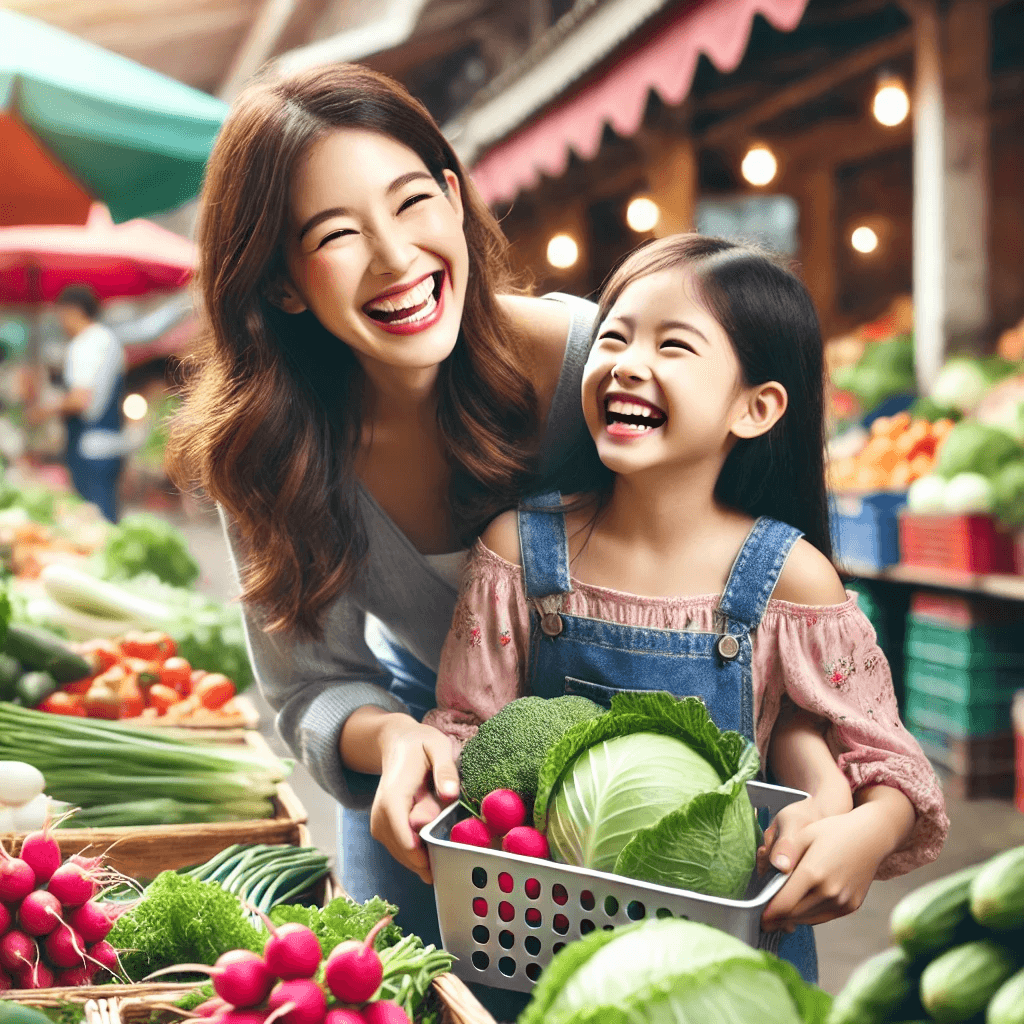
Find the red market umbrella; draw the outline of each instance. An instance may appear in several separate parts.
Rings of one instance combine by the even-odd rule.
[[[115,226],[105,206],[94,203],[85,226],[36,226],[0,228],[0,304],[34,304],[51,301],[69,284],[89,284],[101,299],[138,296],[152,292],[178,289],[188,282],[195,263],[195,248],[192,242],[150,222],[138,219]]]

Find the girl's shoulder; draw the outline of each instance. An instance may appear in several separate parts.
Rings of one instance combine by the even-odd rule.
[[[795,544],[787,559],[772,596],[776,600],[798,605],[815,606],[839,605],[848,601],[845,588],[832,562],[821,552],[802,537]]]
[[[517,565],[521,565],[521,554],[516,510],[508,510],[493,518],[479,537],[480,543],[491,552],[508,562]]]

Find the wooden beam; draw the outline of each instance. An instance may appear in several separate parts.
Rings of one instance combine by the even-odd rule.
[[[219,93],[220,98],[228,102],[234,99],[245,83],[272,54],[281,36],[296,10],[297,0],[266,0],[249,32],[236,53]]]
[[[698,137],[697,141],[700,146],[713,146],[733,141],[766,122],[794,108],[802,105],[834,89],[846,81],[872,71],[885,62],[912,51],[914,46],[913,29],[908,28],[854,52],[818,72],[773,92],[762,101],[735,115],[713,125]]]

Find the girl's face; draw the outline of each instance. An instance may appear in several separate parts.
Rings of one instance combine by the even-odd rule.
[[[469,267],[458,178],[445,170],[447,190],[442,190],[416,152],[386,135],[360,130],[338,129],[315,144],[297,170],[291,190],[289,234],[286,249],[290,284],[281,307],[294,314],[308,308],[329,331],[350,346],[366,370],[420,370],[436,366],[450,354],[459,335]]]
[[[656,272],[633,281],[622,292],[601,325],[584,370],[582,389],[584,415],[603,463],[618,474],[657,468],[679,467],[728,453],[733,427],[748,405],[737,356],[724,329],[697,299],[689,274],[674,269]]]

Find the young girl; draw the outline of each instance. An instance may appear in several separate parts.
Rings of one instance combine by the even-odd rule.
[[[832,567],[823,471],[823,360],[820,334],[810,297],[795,276],[756,250],[718,239],[681,234],[634,251],[613,274],[600,301],[597,331],[582,381],[583,410],[605,477],[594,493],[561,506],[558,491],[538,496],[492,521],[474,548],[441,660],[436,709],[426,720],[461,743],[506,702],[528,693],[544,696],[577,693],[605,703],[616,689],[658,689],[701,696],[720,728],[738,730],[755,742],[777,780],[813,794],[779,818],[766,840],[772,864],[792,876],[764,913],[764,927],[785,929],[778,951],[816,981],[816,959],[810,926],[857,909],[872,879],[903,873],[937,856],[948,828],[942,795],[927,759],[900,723],[888,667],[866,619]],[[837,794],[835,762],[846,778]]]

